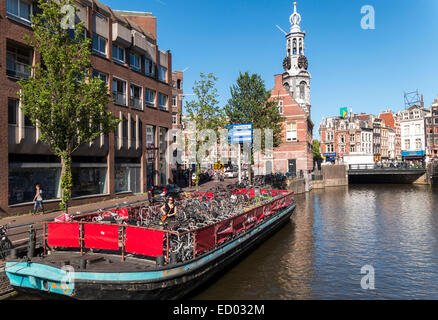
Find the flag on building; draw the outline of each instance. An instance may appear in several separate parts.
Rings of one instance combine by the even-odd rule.
[[[340,108],[340,116],[343,118],[345,118],[347,115],[348,114],[347,107],[343,107],[345,108]]]

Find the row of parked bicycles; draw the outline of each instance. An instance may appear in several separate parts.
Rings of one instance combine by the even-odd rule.
[[[293,176],[287,173],[286,174],[280,173],[273,173],[266,175],[259,175],[255,176],[252,182],[249,181],[248,177],[244,177],[241,183],[238,183],[236,186],[240,188],[257,188],[261,187],[269,189],[286,189],[287,185],[287,179]]]
[[[202,193],[182,194],[175,198],[176,214],[174,219],[169,222],[161,220],[163,216],[161,209],[167,200],[160,198],[153,202],[149,202],[141,203],[131,207],[122,206],[108,211],[101,211],[92,217],[90,221],[104,223],[112,223],[132,225],[147,227],[153,229],[163,229],[173,231],[169,236],[170,249],[169,254],[171,262],[179,262],[188,260],[193,258],[194,238],[194,234],[190,231],[208,226],[233,217],[241,213],[248,208],[263,204],[271,199],[271,195],[257,192],[251,197],[246,193],[236,193],[236,185],[230,185],[225,187],[219,186]],[[168,240],[164,238],[164,244]]]

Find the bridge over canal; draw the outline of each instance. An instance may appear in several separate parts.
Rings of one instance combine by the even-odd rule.
[[[430,183],[426,175],[427,171],[425,167],[379,167],[372,164],[362,164],[358,165],[348,165],[348,177],[349,183],[371,183],[378,184],[382,183],[395,184],[410,184],[415,182],[421,178],[424,180],[424,183]]]

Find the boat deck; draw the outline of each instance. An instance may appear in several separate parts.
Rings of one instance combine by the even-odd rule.
[[[116,254],[96,253],[89,252],[85,253],[81,256],[81,252],[69,251],[54,251],[50,254],[43,257],[34,257],[31,262],[40,263],[58,268],[67,265],[71,265],[76,271],[89,272],[111,272],[112,269],[116,272],[135,272],[152,270],[157,268],[156,262],[152,260],[137,258],[129,254],[125,256],[125,261],[121,261],[121,256]],[[86,260],[86,264],[85,268],[81,268],[82,260]]]

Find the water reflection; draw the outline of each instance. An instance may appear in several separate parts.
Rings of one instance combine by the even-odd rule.
[[[437,243],[438,231],[437,190],[422,186],[384,185],[352,185],[348,187],[315,190],[308,194],[297,196],[297,210],[291,222],[256,250],[200,294],[194,299],[438,299],[438,247]],[[363,290],[360,285],[361,277],[360,270],[363,265],[372,265],[375,270],[375,290]]]

